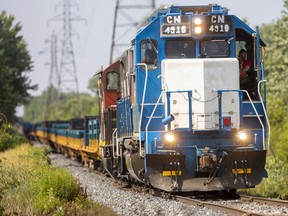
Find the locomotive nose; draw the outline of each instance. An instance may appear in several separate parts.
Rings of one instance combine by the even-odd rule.
[[[192,167],[191,164],[187,164],[185,160],[187,156],[174,154],[152,154],[146,155],[147,169],[145,176],[146,180],[151,183],[152,186],[168,192],[174,192],[203,191],[209,191],[230,189],[245,188],[253,187],[260,183],[265,173],[266,151],[228,151],[224,156],[222,161],[216,160],[215,155],[211,154],[207,154],[203,155],[201,164],[202,168],[202,178],[200,173],[196,176],[189,175],[189,168]],[[204,177],[204,173],[209,173],[208,177]],[[207,163],[206,159],[213,159],[211,164],[211,160]],[[214,173],[215,169],[217,172]]]

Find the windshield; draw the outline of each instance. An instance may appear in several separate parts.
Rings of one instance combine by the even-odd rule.
[[[169,40],[165,42],[165,54],[166,58],[170,58],[174,59],[179,58],[195,58],[195,41],[193,40]]]
[[[210,41],[205,41],[201,42],[200,47],[201,45],[201,56],[206,57],[225,57],[229,56],[229,44],[224,40],[212,40]]]

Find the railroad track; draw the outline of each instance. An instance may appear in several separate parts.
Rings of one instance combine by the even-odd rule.
[[[234,207],[235,203],[234,204],[228,203],[230,204],[224,204],[223,201],[211,201],[207,201],[207,199],[203,200],[194,198],[179,196],[178,195],[174,197],[177,201],[188,204],[206,207],[215,210],[220,211],[229,215],[250,216],[258,216],[269,215],[262,212],[261,213],[255,212],[251,210],[247,210],[236,207]],[[238,199],[232,198],[230,199],[235,201],[239,206],[244,203],[250,202],[252,203],[256,203],[262,205],[269,205],[275,207],[283,207],[288,209],[288,201],[281,200],[275,199],[264,198],[246,195],[238,195]],[[219,198],[220,200],[223,198]],[[284,215],[288,215],[288,213]],[[280,215],[282,214],[277,214]]]
[[[288,208],[288,201],[276,199],[272,199],[259,197],[247,195],[243,195],[239,194],[240,199],[244,201],[252,202],[256,202],[261,204],[265,204],[275,206],[279,206],[283,207]]]
[[[249,216],[263,216],[263,214],[259,214],[233,207],[227,206],[220,204],[211,203],[207,201],[202,201],[197,199],[186,197],[180,196],[176,195],[178,196],[175,196],[175,200],[176,200],[183,203],[200,206],[209,208],[215,210],[223,212],[229,214],[227,215],[244,216],[242,215]]]
[[[252,196],[239,194],[228,194],[224,195],[214,194],[198,194],[190,196],[172,195],[174,194],[164,192],[154,189],[148,189],[142,186],[130,185],[132,187],[123,187],[123,184],[119,184],[119,180],[117,183],[119,189],[130,191],[131,189],[137,192],[149,194],[153,196],[160,197],[166,199],[176,200],[176,201],[190,205],[205,207],[217,211],[230,215],[237,216],[252,216],[277,215],[281,216],[285,215],[288,216],[288,201],[276,199],[272,199]],[[279,209],[279,211],[271,210],[273,208]]]

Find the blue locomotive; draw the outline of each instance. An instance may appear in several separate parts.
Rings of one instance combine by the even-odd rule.
[[[269,136],[267,128],[268,121],[265,109],[266,99],[263,58],[263,49],[265,45],[260,38],[259,32],[252,29],[237,17],[229,14],[226,8],[214,4],[205,6],[173,6],[158,10],[155,15],[151,16],[147,25],[139,29],[130,49],[126,50],[121,57],[106,69],[102,69],[96,74],[98,78],[100,115],[92,119],[83,120],[83,126],[70,141],[64,140],[65,136],[71,136],[71,127],[67,124],[65,129],[57,129],[57,122],[51,125],[49,140],[86,161],[101,161],[106,172],[115,177],[125,178],[131,181],[140,182],[152,187],[169,192],[210,191],[232,190],[253,187],[261,182],[262,178],[268,175],[265,170],[266,152],[265,138]],[[239,70],[243,69],[237,56],[241,49],[246,51],[249,63],[245,78],[246,82],[242,83]],[[40,137],[47,137],[42,130]],[[61,137],[62,141],[57,141],[57,135]]]

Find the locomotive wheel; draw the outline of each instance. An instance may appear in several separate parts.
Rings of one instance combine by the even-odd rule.
[[[95,170],[97,170],[99,172],[103,172],[103,165],[101,161],[97,160],[95,162],[94,160],[95,166]]]
[[[82,162],[82,156],[80,154],[76,156],[76,160],[80,163]]]

